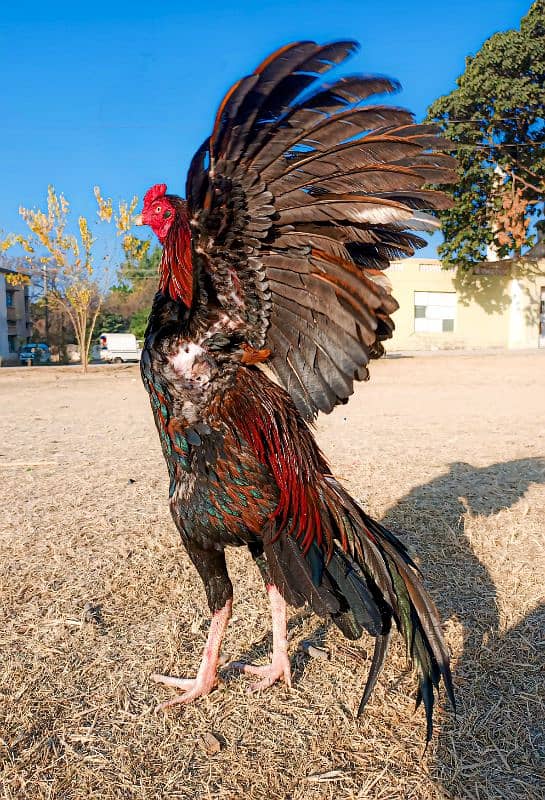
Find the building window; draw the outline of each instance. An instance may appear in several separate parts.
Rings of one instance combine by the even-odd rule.
[[[6,293],[6,306],[9,307],[13,307],[14,305],[14,291],[12,290],[7,290]]]
[[[414,332],[434,333],[453,332],[456,312],[456,292],[422,292],[414,291]]]
[[[11,353],[15,353],[17,349],[16,346],[16,342],[17,336],[15,335],[8,335],[8,352]]]
[[[442,271],[442,267],[441,263],[419,263],[419,272],[433,272],[437,273]]]

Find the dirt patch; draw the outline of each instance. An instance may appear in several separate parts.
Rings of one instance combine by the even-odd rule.
[[[414,685],[398,638],[362,723],[353,719],[369,667],[371,640],[348,643],[339,632],[310,615],[295,615],[291,626],[294,687],[290,693],[281,685],[256,698],[245,696],[246,679],[226,674],[219,690],[191,707],[157,716],[152,709],[169,693],[148,680],[153,671],[194,674],[206,634],[208,614],[202,585],[180,545],[167,509],[168,480],[147,400],[136,367],[97,368],[84,378],[73,367],[0,370],[1,433],[0,466],[2,506],[0,584],[0,754],[3,799],[160,798],[336,798],[457,798],[545,799],[545,691],[544,687],[545,573],[545,353],[534,354],[388,359],[373,365],[371,383],[359,387],[350,403],[318,422],[317,436],[336,473],[374,516],[409,532],[407,539],[418,553],[427,582],[441,610],[453,656],[459,706],[457,722],[446,710],[437,715],[435,740],[423,756],[424,724],[422,712],[413,713]],[[235,588],[235,615],[224,646],[226,658],[265,658],[270,645],[267,601],[258,575],[245,552],[230,551],[229,564]],[[330,652],[330,660],[312,659],[298,647],[301,639]]]

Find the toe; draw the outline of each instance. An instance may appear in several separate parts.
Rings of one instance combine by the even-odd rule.
[[[170,700],[160,703],[155,706],[155,713],[159,713],[164,711],[168,708],[174,705],[181,703],[183,700],[183,695],[178,695]]]
[[[260,692],[266,690],[272,686],[276,679],[270,676],[250,685],[247,690],[247,694],[252,694]]]
[[[193,679],[171,678],[170,676],[154,675],[153,679],[172,688],[181,688],[182,692],[156,706],[156,711],[162,711],[176,705],[186,704],[190,703],[200,697],[208,695],[212,691],[215,686],[215,681],[207,681],[200,678]]]
[[[155,711],[158,712],[164,711],[171,707],[178,705],[186,704],[192,701],[196,697],[200,695],[196,694],[194,696],[192,692],[186,692],[183,694],[177,695],[170,699],[159,704],[155,707]]]
[[[258,676],[265,675],[270,671],[270,665],[258,665],[248,664],[241,662],[235,662],[229,666],[249,675],[254,675]]]
[[[194,687],[195,683],[195,679],[188,679],[159,674],[152,674],[150,677],[154,682],[163,684],[172,688],[176,688],[188,690]]]

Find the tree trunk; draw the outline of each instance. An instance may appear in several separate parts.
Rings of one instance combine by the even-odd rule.
[[[80,356],[82,368],[82,372],[86,374],[88,370],[88,359],[87,336],[87,313],[82,313],[80,320],[81,328]]]
[[[87,338],[86,349],[86,362],[88,365],[89,359],[89,354],[96,323],[100,311],[101,305],[100,301],[98,305],[92,316]]]

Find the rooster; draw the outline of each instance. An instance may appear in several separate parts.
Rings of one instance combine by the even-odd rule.
[[[154,680],[181,691],[159,708],[187,703],[209,693],[216,684],[222,639],[231,616],[233,591],[224,556],[226,546],[247,546],[263,576],[272,612],[272,660],[266,666],[236,665],[258,679],[251,689],[262,690],[281,680],[292,685],[287,642],[287,607],[308,604],[318,616],[331,619],[348,639],[358,639],[365,631],[376,639],[370,671],[359,708],[360,715],[383,667],[393,621],[405,639],[408,656],[418,675],[417,705],[423,700],[427,721],[427,739],[431,738],[434,702],[442,679],[454,706],[449,660],[436,607],[426,591],[412,557],[396,536],[368,515],[334,477],[308,426],[320,411],[327,413],[352,394],[354,382],[368,379],[368,359],[380,356],[394,326],[390,315],[398,308],[383,271],[391,259],[410,254],[426,243],[415,231],[436,230],[437,220],[428,212],[446,207],[446,196],[423,185],[452,181],[455,161],[439,151],[442,145],[434,128],[416,123],[403,108],[361,103],[372,95],[394,92],[399,85],[385,77],[354,75],[324,85],[320,77],[357,50],[355,41],[339,41],[323,45],[303,40],[279,49],[228,91],[217,112],[212,132],[195,154],[188,172],[185,201],[159,183],[147,191],[137,223],[150,226],[163,245],[159,284],[146,331],[141,365],[170,479],[170,509],[181,539],[203,582],[212,619],[204,652],[195,679],[153,675]]]

